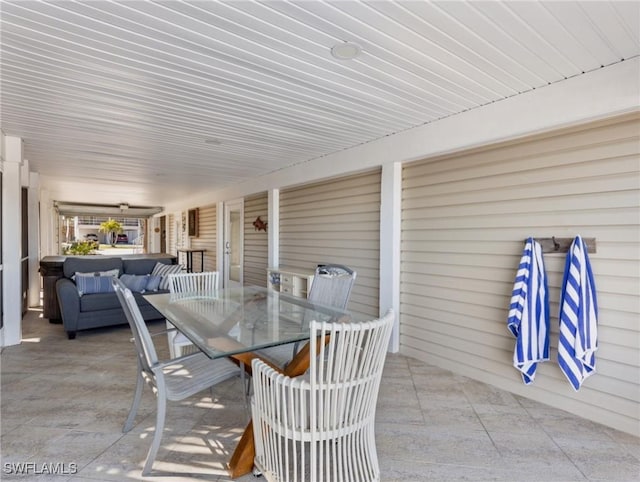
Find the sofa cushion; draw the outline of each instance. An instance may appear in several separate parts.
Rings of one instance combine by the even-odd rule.
[[[147,286],[149,275],[142,274],[142,275],[123,274],[120,278],[122,282],[130,291],[135,292],[144,292]]]
[[[103,271],[118,269],[121,274],[122,272],[123,263],[121,258],[107,257],[99,255],[94,256],[70,257],[64,260],[63,267],[63,273],[65,277],[70,278],[77,272],[83,273]]]
[[[182,265],[178,264],[174,265],[170,265],[159,263],[157,263],[153,269],[151,274],[154,276],[161,276],[162,278],[161,283],[160,281],[159,289],[165,290],[169,289],[169,282],[168,275],[181,273],[182,269]]]
[[[75,277],[75,281],[80,297],[86,294],[101,293],[106,293],[113,292],[114,290],[112,283],[113,276],[101,276],[98,274],[84,274],[78,273]]]
[[[121,305],[114,291],[110,293],[103,293],[89,294],[85,295],[80,298],[80,312],[87,312],[117,309],[121,310]],[[144,293],[133,293],[135,299],[145,319],[151,319],[162,318],[162,317],[158,312],[154,310],[144,298]],[[150,312],[154,313],[152,317],[148,318],[146,314]],[[126,323],[126,319],[122,322]]]
[[[143,259],[128,259],[124,258],[123,261],[123,273],[137,275],[150,274],[154,268],[157,263],[168,264],[172,264],[172,259],[159,259],[155,258]]]
[[[121,308],[120,302],[114,292],[106,293],[86,294],[80,298],[80,311],[83,312],[98,311]]]

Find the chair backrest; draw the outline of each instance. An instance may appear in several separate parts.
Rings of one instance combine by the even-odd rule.
[[[311,322],[311,353],[319,354],[310,358],[310,418],[312,431],[323,432],[335,430],[345,430],[368,422],[373,423],[379,387],[394,320],[393,310],[389,310],[385,316],[377,320],[355,323],[343,323]]]
[[[215,296],[219,286],[219,273],[216,271],[208,271],[210,272],[184,273],[172,274],[168,276],[169,282],[170,300],[197,298],[205,296]]]
[[[141,369],[147,373],[152,377],[155,377],[152,367],[158,363],[158,357],[150,334],[132,292],[118,279],[114,277],[112,283],[116,293],[132,331],[139,362]]]
[[[328,264],[320,266],[316,269],[308,296],[309,300],[316,303],[332,306],[342,309],[346,309],[357,273],[347,266],[335,264]]]

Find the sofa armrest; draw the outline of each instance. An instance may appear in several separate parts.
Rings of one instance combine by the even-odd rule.
[[[74,282],[67,278],[61,278],[56,283],[56,290],[62,318],[65,331],[71,336],[74,336],[78,328],[78,321],[80,310],[80,296]]]

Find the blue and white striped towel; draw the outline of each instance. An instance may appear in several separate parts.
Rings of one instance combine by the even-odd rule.
[[[567,255],[560,302],[560,329],[558,351],[558,362],[561,369],[577,392],[584,380],[595,372],[596,365],[595,354],[597,347],[597,317],[598,313],[596,291],[593,275],[586,247],[581,237],[577,236],[574,240]]]
[[[541,245],[532,238],[528,238],[526,242],[514,284],[508,318],[508,327],[516,338],[516,342],[514,350],[513,365],[521,372],[523,381],[527,386],[533,382],[538,362],[549,360],[549,331],[550,324],[548,290]]]

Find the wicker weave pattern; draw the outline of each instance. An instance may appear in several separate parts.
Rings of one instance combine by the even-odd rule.
[[[268,481],[357,482],[380,481],[380,473],[375,444],[374,431],[375,410],[380,382],[394,318],[393,312],[389,311],[382,319],[361,323],[311,323],[311,353],[318,353],[317,357],[311,357],[308,376],[293,378],[282,375],[256,358],[252,363],[254,396],[252,407],[256,453],[255,464]]]

